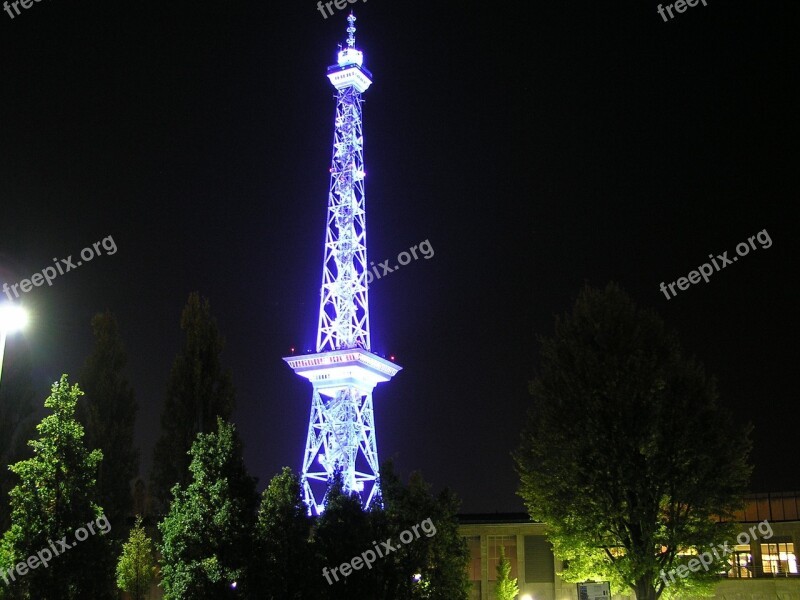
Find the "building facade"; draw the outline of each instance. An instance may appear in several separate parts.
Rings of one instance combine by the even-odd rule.
[[[731,543],[730,567],[720,578],[713,597],[720,600],[800,600],[800,580],[797,551],[800,546],[800,492],[759,494],[748,497],[746,508],[737,515],[740,531],[748,534],[744,544]],[[524,514],[495,514],[491,515],[462,515],[460,530],[470,549],[469,577],[472,583],[471,600],[493,600],[497,566],[502,547],[511,564],[511,577],[517,578],[520,591],[519,600],[578,600],[576,584],[563,581],[558,575],[563,563],[555,557],[546,536],[547,524],[533,522]],[[768,538],[756,527],[766,520],[772,533]],[[613,600],[635,600],[632,594],[615,596]]]

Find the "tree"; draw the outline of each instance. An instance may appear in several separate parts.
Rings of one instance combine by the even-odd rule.
[[[434,497],[429,486],[418,473],[413,473],[406,486],[396,475],[390,461],[381,466],[380,497],[366,513],[358,495],[344,493],[340,472],[335,474],[327,492],[325,511],[317,518],[313,535],[313,546],[317,555],[316,573],[321,570],[326,582],[319,593],[305,597],[323,597],[329,600],[360,598],[379,598],[387,600],[467,600],[470,588],[466,569],[469,557],[466,540],[459,534],[456,516],[460,502],[448,489]],[[343,576],[340,566],[349,562],[353,570]]]
[[[261,499],[256,528],[258,566],[257,575],[259,582],[260,597],[275,600],[288,600],[315,597],[310,585],[320,577],[319,572],[313,570],[312,552],[309,542],[311,523],[303,497],[299,478],[286,466],[281,473],[272,478]]]
[[[195,292],[190,294],[181,317],[181,328],[185,334],[183,348],[174,361],[168,386],[166,400],[161,419],[162,434],[154,449],[153,480],[152,495],[165,506],[169,502],[169,491],[176,482],[185,487],[189,476],[187,453],[198,433],[206,433],[214,430],[217,416],[229,421],[234,405],[234,392],[230,373],[221,366],[220,357],[224,344],[211,313],[209,299],[203,299]]]
[[[8,508],[8,494],[16,481],[6,466],[29,457],[31,453],[26,443],[35,433],[35,422],[34,418],[35,408],[33,400],[32,371],[29,349],[25,345],[15,343],[13,351],[5,352],[2,382],[0,386],[0,531],[5,531],[10,525],[10,512]],[[12,343],[10,338],[7,343]]]
[[[245,598],[252,588],[253,535],[258,499],[255,489],[255,480],[247,474],[242,455],[242,447],[233,425],[217,419],[217,432],[199,434],[191,449],[191,480],[187,487],[175,486],[168,515],[158,524],[164,541],[160,544],[162,583],[165,600],[188,598],[196,599]]]
[[[118,323],[111,312],[95,314],[91,322],[95,343],[92,354],[87,358],[81,378],[82,387],[86,395],[86,401],[79,406],[78,415],[86,430],[86,442],[89,447],[101,449],[104,457],[99,470],[97,486],[101,502],[118,538],[124,538],[124,523],[132,504],[130,481],[137,475],[139,466],[139,453],[134,447],[134,430],[137,408],[133,391],[128,381],[122,374],[127,362],[127,357],[119,334]]]
[[[693,572],[668,587],[660,574],[683,562],[685,553],[732,539],[732,526],[714,522],[733,518],[733,511],[741,506],[749,477],[749,427],[737,427],[719,405],[715,382],[695,359],[685,357],[674,334],[666,331],[663,321],[653,312],[639,309],[619,287],[610,283],[603,291],[586,287],[579,295],[571,313],[556,320],[554,337],[542,340],[540,372],[532,385],[533,403],[514,462],[521,479],[520,492],[533,519],[547,523],[556,555],[569,561],[563,577],[569,581],[594,578],[609,580],[618,592],[627,587],[635,592],[638,600],[650,600],[691,590],[693,594],[704,593],[716,576],[721,561],[712,562],[707,572]]]
[[[313,538],[319,581],[325,592],[320,595],[328,600],[343,600],[375,597],[371,594],[374,584],[372,571],[365,569],[354,571],[345,576],[340,573],[332,573],[332,569],[337,568],[373,546],[373,534],[367,514],[363,510],[360,498],[354,493],[349,493],[344,490],[341,472],[336,472],[326,494],[324,512],[317,518]]]
[[[3,543],[6,567],[26,561],[32,556],[42,558],[41,551],[46,550],[52,556],[48,564],[20,574],[18,569],[10,587],[18,597],[40,600],[69,600],[87,598],[110,598],[113,587],[110,545],[105,535],[110,527],[97,500],[95,477],[103,454],[98,450],[88,451],[83,442],[83,428],[75,417],[76,404],[82,392],[77,385],[70,387],[65,374],[54,384],[44,406],[52,411],[37,427],[39,438],[29,442],[34,456],[9,467],[20,479],[11,492],[11,526],[4,536]],[[53,546],[53,540],[62,540],[66,545]]]
[[[450,489],[445,489],[435,496],[431,493],[430,487],[419,473],[412,473],[402,499],[396,511],[398,521],[397,530],[403,524],[406,530],[414,527],[410,523],[418,524],[426,522],[432,525],[423,536],[404,547],[416,555],[412,578],[413,584],[410,597],[416,600],[467,600],[471,586],[466,575],[469,553],[466,541],[459,533],[457,517],[460,501]],[[392,511],[393,497],[384,495],[388,510]],[[398,599],[406,596],[397,594]]]
[[[454,494],[446,489],[435,496],[419,473],[412,473],[406,486],[395,474],[392,462],[385,462],[381,468],[382,505],[371,512],[373,532],[372,539],[401,541],[394,553],[376,563],[375,570],[379,580],[376,597],[408,600],[467,600],[471,588],[466,571],[469,555],[465,539],[460,535],[456,518],[460,503]]]
[[[495,589],[496,600],[515,600],[519,593],[519,589],[517,583],[517,578],[510,578],[511,568],[511,563],[505,554],[504,548],[500,546],[500,559],[496,568],[497,574]]]
[[[117,585],[120,589],[130,594],[133,600],[142,600],[149,596],[149,590],[151,585],[156,578],[157,569],[155,565],[152,542],[142,526],[142,517],[138,516],[134,527],[130,532],[128,540],[123,546],[123,551],[116,566]]]

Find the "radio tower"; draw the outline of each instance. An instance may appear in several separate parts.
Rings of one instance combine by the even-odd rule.
[[[323,511],[327,486],[336,471],[341,471],[345,491],[358,493],[365,508],[380,498],[379,471],[372,393],[378,383],[388,381],[402,368],[372,353],[370,343],[368,292],[366,281],[367,262],[361,94],[372,84],[372,74],[363,67],[363,53],[355,47],[355,15],[348,15],[347,46],[338,52],[338,62],[327,69],[327,76],[337,91],[337,105],[331,166],[316,354],[283,358],[296,373],[308,379],[313,385],[311,410],[302,468],[302,483],[309,514],[319,514]]]

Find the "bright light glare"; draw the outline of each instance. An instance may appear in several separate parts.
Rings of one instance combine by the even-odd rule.
[[[19,306],[11,304],[5,304],[0,307],[0,330],[4,332],[9,333],[24,328],[28,320],[27,312]]]
[[[533,597],[529,594],[525,594],[527,595],[522,596],[520,600],[533,600]]]

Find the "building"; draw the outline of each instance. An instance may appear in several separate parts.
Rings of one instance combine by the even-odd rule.
[[[731,544],[730,569],[721,576],[713,598],[721,600],[800,600],[800,579],[796,549],[800,547],[800,492],[752,495],[748,497],[746,508],[737,515],[737,521],[749,539],[747,544]],[[547,524],[532,522],[526,514],[462,515],[460,529],[468,544],[470,552],[469,576],[473,586],[471,600],[495,600],[493,591],[501,546],[511,563],[511,576],[517,578],[520,591],[519,600],[577,600],[577,584],[564,582],[557,574],[562,568],[562,562],[555,558],[546,536]],[[773,534],[767,538],[755,527],[765,520]],[[626,596],[615,596],[614,600],[635,600],[633,594]]]

